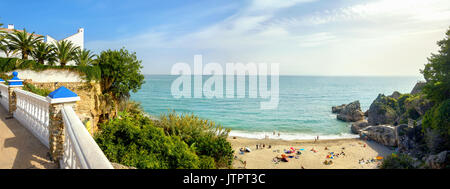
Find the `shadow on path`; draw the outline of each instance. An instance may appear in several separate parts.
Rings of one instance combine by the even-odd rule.
[[[8,115],[7,111],[0,105],[0,168],[6,169],[10,168],[15,169],[47,169],[58,168],[56,164],[51,161],[50,160],[48,153],[49,152],[48,148],[44,145],[29,131],[16,120],[14,118],[6,119]]]

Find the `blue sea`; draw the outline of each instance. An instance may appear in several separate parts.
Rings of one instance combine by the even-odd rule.
[[[277,109],[260,110],[260,102],[269,99],[253,98],[178,98],[174,98],[171,93],[172,82],[179,76],[161,75],[145,75],[145,83],[139,91],[131,95],[132,100],[139,101],[146,112],[156,116],[174,110],[178,113],[194,113],[202,118],[212,120],[231,130],[230,136],[238,136],[252,138],[279,138],[288,140],[299,139],[313,139],[316,135],[323,139],[342,138],[353,138],[358,136],[350,133],[350,123],[343,122],[336,119],[336,115],[331,113],[332,106],[350,103],[356,100],[360,101],[362,110],[366,111],[379,93],[389,95],[396,91],[403,93],[409,93],[421,77],[367,77],[351,76],[347,77],[341,76],[279,76],[279,103]],[[207,80],[209,76],[203,76],[203,82]]]

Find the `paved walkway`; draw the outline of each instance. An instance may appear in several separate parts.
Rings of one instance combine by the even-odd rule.
[[[45,146],[14,118],[10,119],[6,119],[7,115],[7,111],[0,104],[0,169],[50,169],[57,168],[57,165],[49,160],[48,148]]]

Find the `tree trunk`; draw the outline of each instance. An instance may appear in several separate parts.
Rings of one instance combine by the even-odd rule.
[[[28,54],[26,52],[22,52],[22,59],[24,60],[28,60]]]

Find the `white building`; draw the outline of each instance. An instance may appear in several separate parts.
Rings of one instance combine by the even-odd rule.
[[[81,50],[85,49],[84,48],[84,28],[79,28],[77,32],[77,33],[74,34],[70,36],[60,40],[56,40],[56,39],[48,35],[44,36],[44,41],[48,44],[54,44],[59,41],[65,40],[70,41],[76,46],[80,47]],[[8,33],[11,33],[15,31],[16,29],[15,29],[13,24],[8,24],[7,28],[0,28],[0,31],[4,31]],[[20,58],[22,53],[18,52],[16,54],[12,55],[9,56],[11,57],[16,57]],[[6,54],[2,51],[0,51],[0,57],[6,57]],[[66,64],[68,65],[75,65],[75,61],[71,61]],[[44,35],[34,34],[34,36],[38,37]],[[32,59],[32,56],[28,58]],[[16,30],[18,31],[22,31],[23,30]]]

